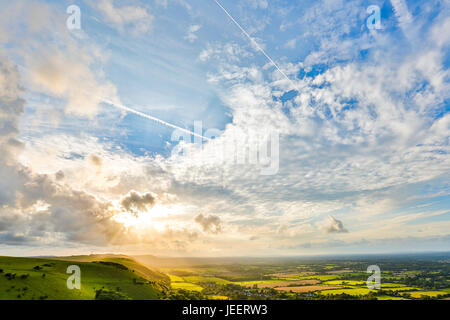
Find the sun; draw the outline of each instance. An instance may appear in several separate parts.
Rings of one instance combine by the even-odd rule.
[[[114,219],[128,229],[134,229],[138,231],[141,231],[152,228],[153,229],[162,230],[164,226],[160,219],[167,217],[170,212],[170,208],[162,205],[157,204],[150,209],[145,211],[137,211],[133,212],[123,211],[115,215]]]

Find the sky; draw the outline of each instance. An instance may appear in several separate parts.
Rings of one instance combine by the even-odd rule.
[[[0,255],[64,255],[108,252],[168,256],[290,256],[329,254],[447,251],[450,247],[450,100],[450,1],[376,0],[365,1],[209,0],[82,0],[76,1],[0,0],[0,229]]]

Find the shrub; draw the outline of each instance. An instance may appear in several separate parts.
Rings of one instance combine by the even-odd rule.
[[[16,278],[16,274],[14,273],[6,273],[5,276],[8,280],[12,280]]]
[[[95,296],[95,300],[128,300],[131,299],[124,294],[123,293],[112,290],[104,289],[99,289],[98,291],[97,289]]]
[[[96,263],[110,266],[123,270],[127,270],[129,269],[125,266],[121,264],[113,262],[105,261],[93,261],[93,263]]]

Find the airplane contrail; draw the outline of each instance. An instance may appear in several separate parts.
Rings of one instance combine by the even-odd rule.
[[[208,141],[212,140],[200,134],[186,129],[175,125],[153,116],[144,113],[131,108],[121,104],[119,104],[107,99],[96,95],[86,91],[83,91],[89,95],[94,96],[104,103],[108,104],[125,111],[154,121],[174,129],[180,130],[181,131]],[[26,71],[30,71],[26,67],[20,64],[16,63],[18,67]]]
[[[170,123],[155,117],[136,110],[131,108],[124,105],[115,103],[109,100],[104,98],[100,98],[102,102],[108,104],[125,111],[131,113],[135,114],[140,116],[154,121],[164,125],[181,131],[189,134],[209,141],[211,139],[203,136],[203,135],[197,133],[183,128]]]
[[[268,60],[291,84],[297,91],[300,91],[296,85],[281,69],[274,61],[265,51],[245,30],[231,15],[217,0],[213,0],[224,12],[232,21],[252,43]]]

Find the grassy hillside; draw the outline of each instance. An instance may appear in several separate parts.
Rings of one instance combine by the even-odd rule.
[[[50,259],[34,258],[0,257],[0,299],[49,299],[54,300],[77,299],[93,299],[97,298],[132,299],[158,299],[164,286],[164,276],[140,265],[132,259],[128,259],[124,256],[116,260],[112,257],[86,256],[86,258],[54,258]],[[66,282],[69,276],[66,272],[68,265],[78,265],[81,270],[81,289],[68,290]]]
[[[94,254],[92,255],[72,256],[55,258],[55,259],[67,261],[86,262],[99,262],[97,261],[106,262],[117,263],[125,266],[129,269],[134,272],[139,276],[149,281],[163,284],[167,285],[170,283],[170,279],[167,275],[152,268],[148,266],[145,266],[134,259],[130,257],[125,255],[105,254]]]

